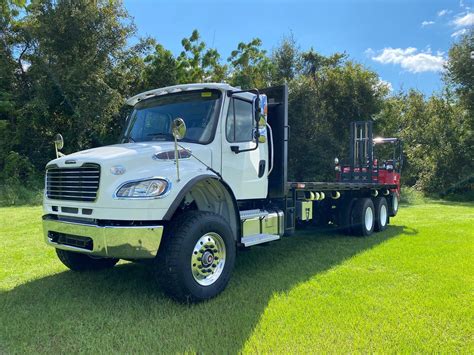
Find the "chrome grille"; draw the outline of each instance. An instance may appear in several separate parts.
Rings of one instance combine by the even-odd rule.
[[[100,180],[100,167],[98,164],[86,163],[80,167],[68,168],[60,168],[56,166],[47,167],[46,176],[46,185],[47,197],[51,199],[63,200],[86,201],[95,201],[96,198]]]

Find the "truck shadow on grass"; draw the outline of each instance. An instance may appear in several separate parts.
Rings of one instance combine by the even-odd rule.
[[[93,273],[77,273],[68,271],[29,282],[7,292],[0,293],[1,324],[0,333],[5,351],[62,352],[113,352],[181,352],[185,351],[202,352],[238,352],[252,332],[273,294],[287,292],[296,286],[362,252],[400,235],[415,235],[418,231],[400,226],[392,226],[384,232],[376,234],[369,238],[359,238],[343,236],[333,232],[317,232],[313,230],[305,230],[292,237],[267,245],[255,247],[238,253],[235,271],[228,287],[221,295],[211,301],[194,305],[179,304],[167,298],[155,283],[149,269],[144,265],[128,263],[121,264],[110,270]]]

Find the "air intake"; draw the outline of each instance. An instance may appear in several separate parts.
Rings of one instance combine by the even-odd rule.
[[[60,200],[80,201],[91,202],[96,200],[100,179],[100,167],[98,164],[86,163],[80,167],[62,168],[54,166],[47,167],[46,176],[46,189],[47,197],[51,199]]]

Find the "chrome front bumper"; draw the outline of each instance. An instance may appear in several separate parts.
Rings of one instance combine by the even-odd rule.
[[[143,259],[155,257],[159,247],[163,233],[163,226],[159,225],[147,226],[101,226],[93,224],[65,221],[54,219],[48,214],[43,217],[43,229],[45,240],[47,244],[56,248],[64,250],[73,251],[100,257],[109,257],[127,259]]]

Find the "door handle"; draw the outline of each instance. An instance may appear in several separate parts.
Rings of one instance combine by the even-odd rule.
[[[258,177],[260,178],[264,175],[265,171],[265,166],[266,164],[265,160],[260,160],[259,165]]]

